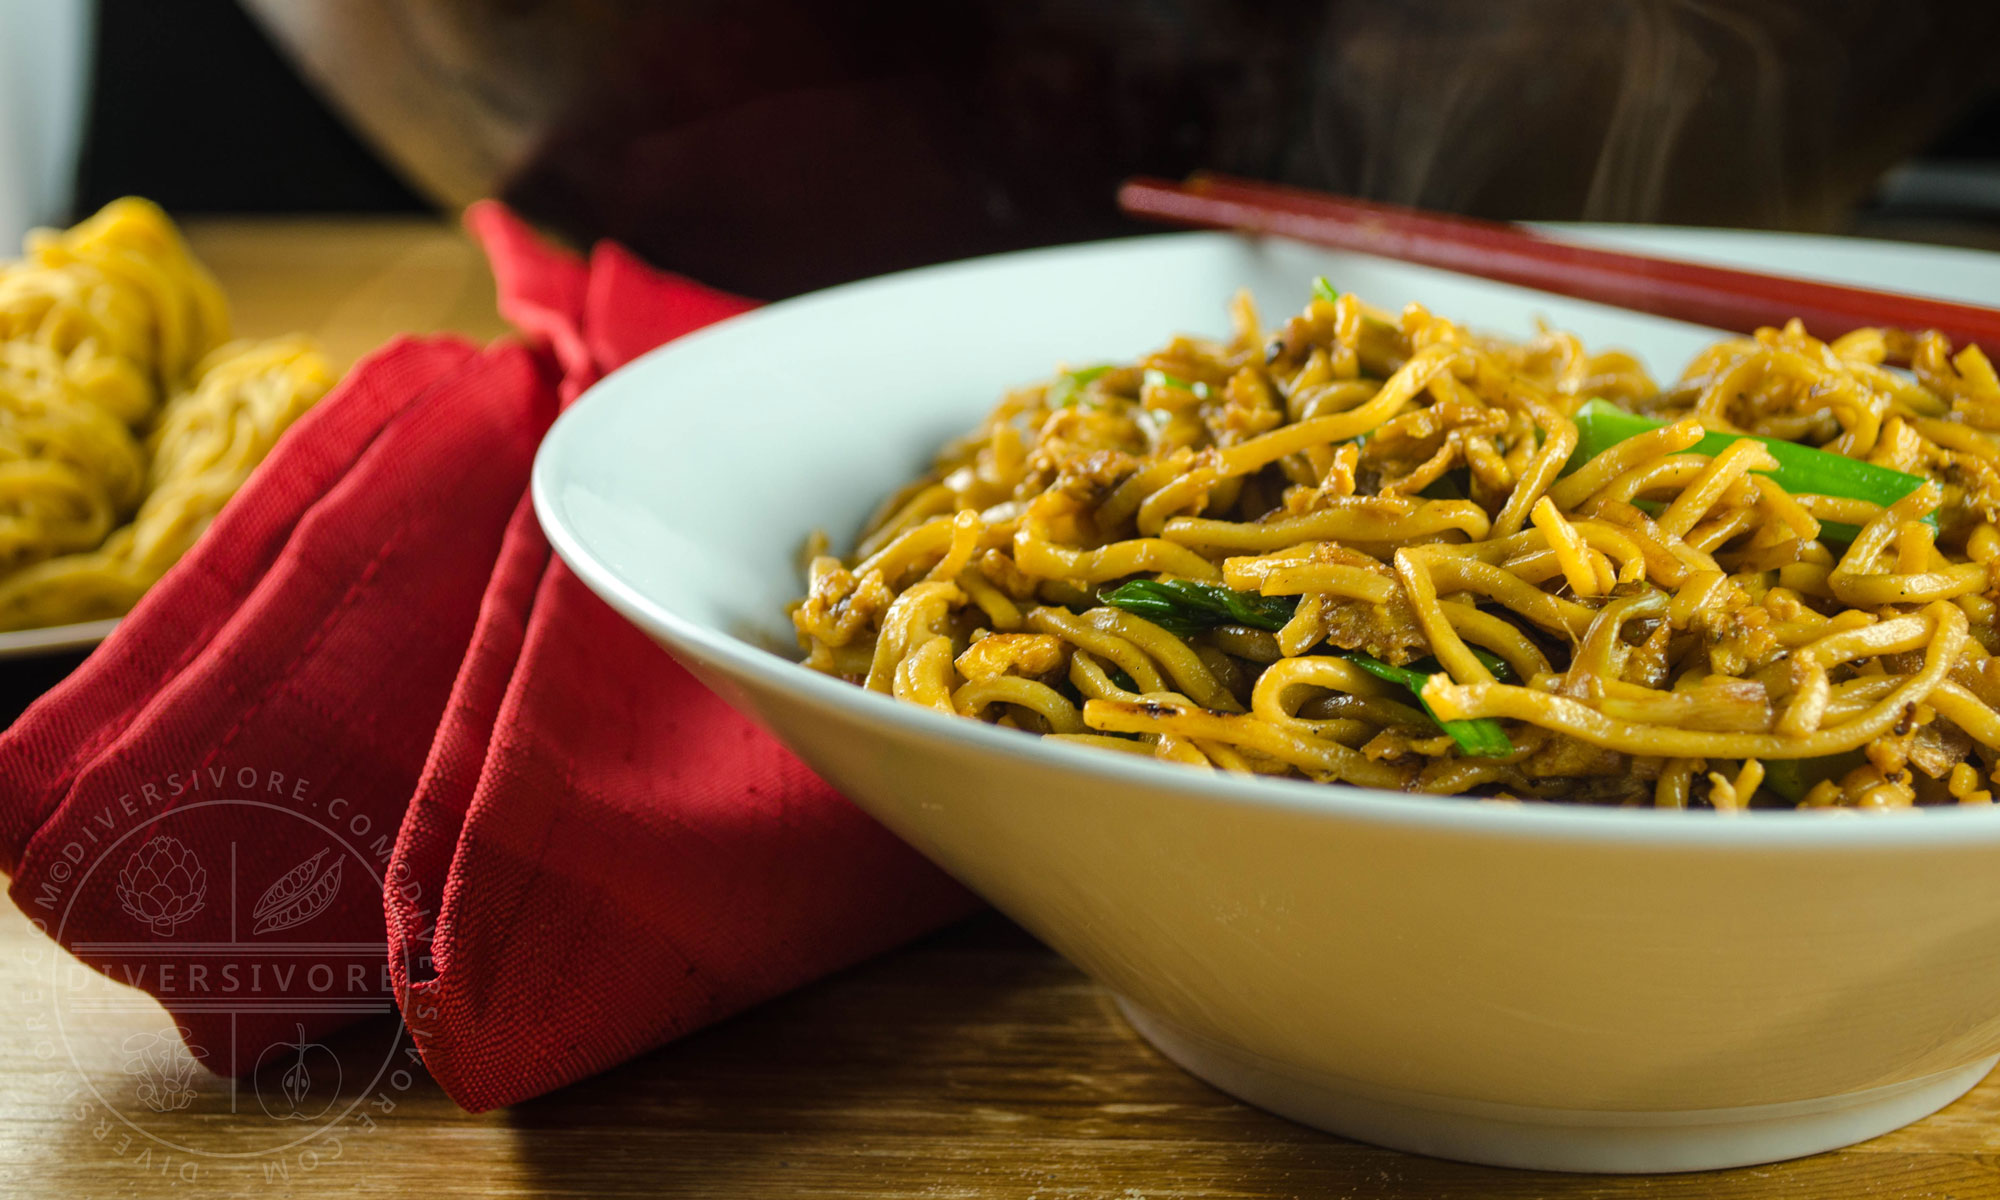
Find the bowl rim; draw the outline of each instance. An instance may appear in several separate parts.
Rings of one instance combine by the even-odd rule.
[[[631,404],[662,389],[632,386],[685,348],[717,341],[756,339],[764,326],[877,292],[921,288],[933,277],[969,269],[1097,252],[1113,246],[1183,245],[1194,240],[1239,240],[1235,234],[1200,231],[1141,235],[975,257],[873,277],[775,302],[710,325],[647,352],[599,379],[563,411],[541,443],[532,466],[530,493],[537,518],[557,554],[587,586],[632,622],[670,645],[766,686],[824,706],[848,710],[855,720],[907,736],[1121,784],[1187,797],[1388,826],[1440,830],[1497,839],[1631,844],[1649,847],[1752,851],[1841,849],[1859,852],[2000,844],[2000,805],[1931,806],[1874,814],[1840,810],[1760,810],[1742,813],[1480,799],[1191,770],[1187,766],[1057,742],[929,710],[812,670],[801,663],[675,613],[626,579],[565,521],[561,501],[562,471],[614,404]],[[1852,244],[1867,240],[1790,233],[1787,238]]]

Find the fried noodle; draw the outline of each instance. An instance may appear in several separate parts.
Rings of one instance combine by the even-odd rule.
[[[1516,341],[1477,334],[1414,305],[1394,317],[1326,288],[1274,331],[1240,295],[1228,341],[1181,337],[1136,362],[1087,367],[1014,392],[869,521],[854,556],[814,555],[793,617],[807,665],[911,702],[1041,735],[1202,767],[1412,791],[1669,807],[1885,808],[1989,803],[2000,760],[2000,380],[1979,347],[1953,348],[1940,334],[1864,328],[1825,344],[1793,325],[1715,343],[1664,389],[1629,354],[1592,352],[1559,330]]]

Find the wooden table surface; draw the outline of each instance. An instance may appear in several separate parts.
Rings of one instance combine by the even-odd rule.
[[[9,906],[0,931],[0,1193],[27,1196],[292,1195],[578,1197],[582,1196],[1147,1198],[1190,1197],[2000,1197],[2000,1076],[1919,1124],[1845,1151],[1749,1170],[1648,1178],[1562,1176],[1477,1168],[1399,1154],[1320,1134],[1233,1102],[1155,1056],[1119,1019],[1103,989],[997,916],[978,918],[560,1092],[507,1110],[475,1115],[461,1112],[419,1073],[400,1077],[334,1130],[286,1150],[265,1110],[231,1104],[228,1082],[197,1073],[187,1107],[146,1119],[160,1142],[133,1133],[117,1114],[143,1112],[133,1046],[146,1045],[165,1018],[138,994],[74,966]],[[421,222],[197,222],[191,236],[229,288],[245,333],[314,330],[339,358],[352,359],[396,330],[457,329],[486,337],[500,330],[477,254],[452,230]],[[354,1077],[390,1030],[376,1026],[335,1044]],[[51,675],[0,662],[0,690],[18,699]]]

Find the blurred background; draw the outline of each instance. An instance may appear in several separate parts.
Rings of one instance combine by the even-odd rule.
[[[774,297],[924,261],[1129,232],[1110,202],[1115,181],[1135,171],[1173,176],[1201,167],[1490,217],[1707,224],[1840,232],[2000,247],[2000,3],[1932,0],[958,0],[954,4],[801,0],[0,0],[0,226],[9,243],[24,222],[67,219],[125,192],[152,196],[176,213],[447,211],[496,194],[569,239],[620,238],[660,264],[754,296]]]

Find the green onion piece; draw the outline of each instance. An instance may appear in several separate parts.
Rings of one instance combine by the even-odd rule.
[[[1341,293],[1337,291],[1324,275],[1315,278],[1311,286],[1312,293],[1315,298],[1331,303],[1337,302]]]
[[[1845,456],[1769,437],[1708,432],[1687,453],[1713,457],[1733,443],[1749,437],[1763,444],[1779,467],[1765,473],[1792,495],[1822,495],[1864,500],[1887,508],[1924,484],[1923,478]],[[1564,471],[1574,470],[1608,448],[1630,438],[1663,427],[1664,423],[1626,412],[1598,398],[1584,405],[1575,416],[1580,440]],[[1859,534],[1857,527],[1837,522],[1821,522],[1822,533],[1828,540],[1851,541]],[[1923,519],[1935,528],[1935,513]]]
[[[1184,636],[1227,623],[1275,632],[1292,618],[1299,598],[1295,596],[1268,596],[1207,583],[1178,579],[1130,580],[1100,595],[1099,599]],[[1519,679],[1505,660],[1481,647],[1467,647],[1501,683],[1519,683]],[[1418,664],[1427,667],[1425,674],[1441,669],[1433,659],[1423,659]]]
[[[1099,595],[1103,602],[1145,619],[1182,638],[1219,625],[1232,624],[1276,632],[1292,617],[1298,597],[1269,597],[1212,584],[1176,579],[1132,580]]]
[[[1494,675],[1497,681],[1506,684],[1514,684],[1520,681],[1509,664],[1502,659],[1488,651],[1476,646],[1467,646],[1468,650]]]
[[[1441,729],[1451,737],[1463,753],[1473,757],[1500,758],[1514,754],[1514,747],[1499,722],[1491,717],[1467,720],[1438,721]],[[1366,655],[1348,654],[1345,658],[1384,681],[1402,685],[1415,695],[1423,709],[1435,721],[1439,720],[1421,694],[1431,677],[1430,673],[1392,665]]]
[[[1138,684],[1125,671],[1114,664],[1106,664],[1107,676],[1111,682],[1126,692],[1139,692]]]
[[[1048,390],[1047,401],[1050,407],[1068,407],[1076,403],[1086,385],[1116,368],[1111,364],[1101,364],[1060,374]]]
[[[1508,663],[1493,653],[1476,646],[1466,647],[1501,684],[1517,684],[1521,681]],[[1427,657],[1414,660],[1405,667],[1388,666],[1389,670],[1400,671],[1406,670],[1424,676],[1442,672],[1445,668],[1434,658]],[[1357,661],[1360,656],[1351,654],[1343,656]],[[1396,683],[1402,680],[1389,680]]]
[[[1211,390],[1206,383],[1189,381],[1156,369],[1148,369],[1144,375],[1143,381],[1147,386],[1166,387],[1192,392],[1198,399],[1205,400],[1210,398]]]
[[[1795,805],[1803,801],[1807,793],[1821,781],[1840,778],[1856,767],[1868,762],[1864,750],[1857,749],[1840,754],[1816,758],[1768,760],[1764,762],[1765,774],[1762,786]]]
[[[1222,625],[1232,624],[1276,632],[1293,616],[1298,597],[1270,597],[1197,581],[1166,579],[1128,581],[1099,595],[1101,600],[1183,637]],[[1513,746],[1496,719],[1482,719],[1438,723],[1469,756],[1502,757],[1513,754]],[[1365,655],[1349,654],[1344,657],[1386,681],[1401,684],[1413,692],[1426,713],[1431,713],[1420,692],[1432,673],[1391,665]],[[1506,662],[1482,648],[1469,648],[1502,683],[1518,681]],[[1439,669],[1433,660],[1425,660],[1434,671]]]

